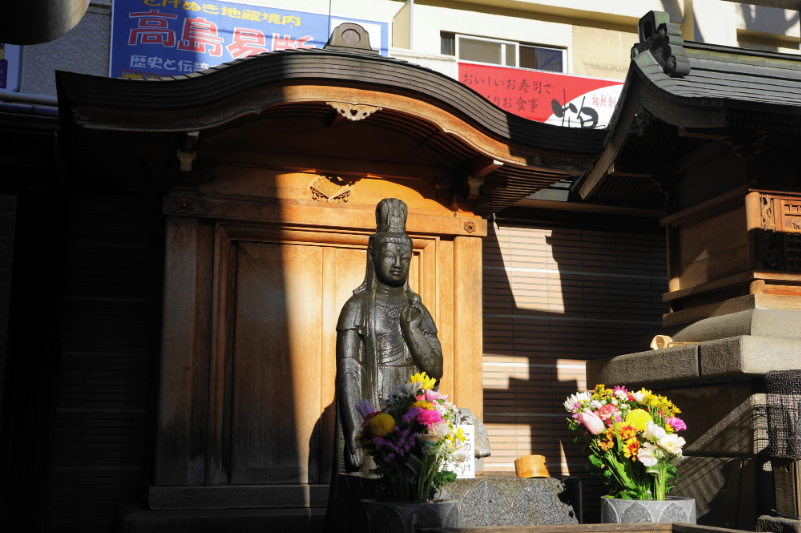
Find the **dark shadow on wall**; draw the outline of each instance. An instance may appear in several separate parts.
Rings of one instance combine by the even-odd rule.
[[[567,474],[581,477],[584,484],[584,521],[591,522],[599,520],[599,497],[607,491],[601,480],[590,479],[586,469],[586,456],[565,423],[564,399],[584,387],[584,361],[639,351],[641,339],[657,328],[666,309],[660,298],[667,286],[664,234],[656,220],[573,213],[569,220],[564,213],[509,208],[490,226],[484,244],[484,354],[501,357],[499,365],[485,364],[485,420],[490,424],[503,424],[505,436],[498,439],[496,458],[485,459],[485,463],[512,463],[518,442],[530,445],[532,453],[545,455],[552,475]]]

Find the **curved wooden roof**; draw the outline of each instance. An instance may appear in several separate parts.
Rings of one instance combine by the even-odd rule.
[[[541,149],[588,154],[597,154],[605,135],[599,130],[562,128],[525,119],[504,111],[470,88],[449,77],[424,67],[393,58],[350,52],[312,49],[308,50],[290,50],[247,57],[187,75],[149,79],[106,78],[63,72],[56,73],[61,111],[70,112],[65,108],[68,104],[112,109],[177,111],[193,109],[214,104],[256,88],[277,84],[299,84],[311,81],[357,88],[369,88],[407,95],[446,107],[502,139]],[[191,129],[198,125],[174,122],[174,131]]]
[[[606,131],[558,127],[532,121],[507,113],[470,88],[438,72],[400,60],[376,55],[334,50],[291,50],[248,57],[187,75],[150,79],[105,78],[64,72],[57,72],[60,113],[68,149],[85,162],[97,157],[97,153],[80,155],[91,136],[86,131],[162,134],[211,130],[248,116],[267,116],[267,111],[283,106],[314,105],[336,102],[381,107],[381,121],[398,130],[410,129],[410,125],[425,123],[434,128],[423,141],[446,151],[464,153],[464,160],[457,163],[468,170],[477,158],[502,163],[501,169],[487,175],[475,213],[495,212],[567,176],[581,175],[590,169],[595,158],[602,149]],[[82,147],[70,141],[77,135],[83,135]],[[427,128],[413,127],[418,133]]]

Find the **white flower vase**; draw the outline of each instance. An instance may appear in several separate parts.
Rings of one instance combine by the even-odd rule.
[[[688,498],[668,496],[665,501],[651,500],[630,500],[601,497],[601,523],[652,523],[681,522],[696,523],[696,507],[694,498]]]
[[[362,500],[362,504],[368,518],[369,533],[414,533],[420,528],[454,528],[459,526],[459,501],[455,500],[436,501],[431,503],[405,502],[388,502],[373,500]]]

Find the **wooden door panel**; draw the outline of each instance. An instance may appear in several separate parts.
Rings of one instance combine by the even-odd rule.
[[[233,405],[231,461],[231,484],[268,483],[302,483],[319,481],[319,435],[313,431],[321,415],[321,384],[320,380],[322,315],[322,247],[271,243],[239,243],[237,256],[235,328],[232,395]]]
[[[335,234],[316,242],[273,242],[268,230],[260,234],[249,227],[225,229],[236,251],[230,262],[235,268],[231,281],[236,286],[228,300],[233,310],[230,396],[231,400],[230,449],[228,455],[230,484],[281,484],[326,482],[330,473],[332,444],[334,436],[333,395],[335,376],[335,346],[337,318],[344,304],[364,279],[367,253],[366,248],[339,242],[342,236]],[[434,266],[423,260],[425,248],[417,246],[414,250],[410,272],[410,287],[421,295],[430,280],[436,280]]]

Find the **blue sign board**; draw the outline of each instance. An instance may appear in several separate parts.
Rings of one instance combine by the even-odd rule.
[[[110,72],[111,77],[143,77],[172,76],[194,72],[237,59],[261,53],[293,49],[323,48],[333,28],[343,22],[354,22],[363,26],[369,32],[371,47],[380,49],[382,55],[388,55],[388,23],[367,21],[229,2],[193,2],[181,0],[114,0],[113,5]]]
[[[22,56],[22,46],[0,43],[0,90],[9,91],[19,91],[20,85],[21,62]]]

